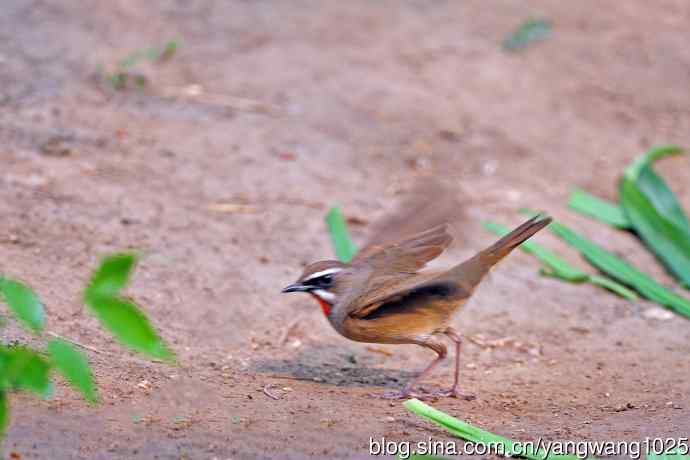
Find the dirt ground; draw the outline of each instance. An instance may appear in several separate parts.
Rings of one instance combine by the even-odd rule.
[[[32,284],[46,301],[50,330],[96,349],[88,352],[97,375],[102,403],[92,408],[60,381],[51,401],[12,394],[12,422],[4,448],[27,459],[241,459],[366,458],[370,436],[397,440],[450,439],[445,432],[406,412],[400,404],[367,396],[400,386],[431,359],[430,352],[411,346],[373,348],[338,337],[309,297],[279,294],[307,262],[333,257],[323,218],[330,204],[337,203],[356,221],[352,228],[357,242],[363,242],[373,221],[387,213],[420,176],[436,175],[464,196],[462,238],[440,261],[452,264],[494,240],[477,224],[483,217],[517,225],[521,206],[543,209],[672,285],[662,269],[632,236],[605,227],[565,209],[569,192],[575,185],[614,200],[621,168],[652,144],[690,142],[690,4],[684,0],[606,2],[505,1],[203,2],[122,0],[96,3],[4,0],[0,17],[0,214],[0,256],[2,271]],[[538,261],[516,251],[495,270],[455,322],[468,339],[461,378],[476,400],[441,399],[434,406],[501,435],[527,440],[637,440],[647,436],[686,437],[690,426],[690,329],[685,319],[649,319],[650,302],[628,302],[589,285],[573,285],[538,276]],[[179,355],[179,367],[153,363],[124,351],[84,309],[79,293],[100,255],[129,247],[141,251],[142,259],[128,293],[140,302]],[[113,91],[96,78],[99,65],[110,67],[133,50],[178,38],[180,52],[166,64],[140,66],[150,82],[144,90]],[[501,51],[502,38],[530,16],[553,20],[554,35],[519,54]],[[666,160],[660,169],[690,210],[690,160]],[[447,363],[425,383],[429,388],[449,384],[452,368]],[[577,255],[550,234],[537,238],[579,264]],[[6,340],[26,336],[13,327],[3,330]]]

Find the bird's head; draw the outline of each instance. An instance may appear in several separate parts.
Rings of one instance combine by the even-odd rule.
[[[325,315],[329,316],[333,306],[337,301],[341,278],[347,268],[346,264],[333,260],[326,260],[313,263],[305,267],[303,272],[296,282],[289,285],[282,290],[283,293],[296,292],[306,292],[313,296],[319,303]]]

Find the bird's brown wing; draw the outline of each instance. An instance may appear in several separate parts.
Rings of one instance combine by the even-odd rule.
[[[429,262],[439,256],[449,245],[453,239],[447,230],[447,225],[443,224],[411,236],[395,243],[384,245],[372,245],[367,247],[352,260],[352,265],[366,265],[372,268],[375,276],[380,276],[403,273],[409,274],[417,272]]]
[[[360,273],[365,274],[357,283],[353,283],[353,291],[347,302],[350,315],[365,316],[390,301],[433,278],[436,274],[418,273],[426,264],[440,255],[454,240],[448,230],[449,223],[455,220],[462,211],[458,193],[437,179],[427,179],[417,183],[400,203],[396,211],[374,225],[371,238],[361,251],[353,258],[352,265],[360,267]]]
[[[432,284],[434,279],[438,277],[440,272],[426,272],[409,275],[405,274],[385,276],[381,276],[369,279],[368,283],[372,288],[366,290],[349,304],[349,316],[360,318],[366,317],[384,305],[393,303],[401,300],[417,289]]]
[[[396,297],[436,277],[438,273],[430,272],[418,273],[427,263],[440,255],[451,242],[452,238],[446,230],[446,226],[442,225],[418,234],[394,244],[370,247],[368,255],[353,260],[353,266],[357,267],[360,273],[366,273],[359,283],[353,286],[357,293],[354,298],[350,298],[347,305],[349,314],[356,316],[366,316],[382,304],[396,299]]]

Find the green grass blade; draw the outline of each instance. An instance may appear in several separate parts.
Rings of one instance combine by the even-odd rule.
[[[549,225],[549,229],[558,236],[580,251],[587,260],[598,269],[615,279],[633,288],[643,296],[684,316],[690,318],[690,301],[676,294],[657,283],[652,277],[641,271],[589,240],[563,225],[554,221]]]
[[[8,402],[7,393],[4,389],[0,388],[0,439],[1,441],[7,428],[9,421],[9,406]],[[1,455],[1,449],[0,452]]]
[[[664,157],[679,155],[684,153],[682,149],[676,146],[670,145],[664,146],[654,147],[640,157],[624,171],[624,176],[630,180],[637,183],[643,193],[651,200],[654,207],[669,220],[673,222],[679,227],[683,228],[686,232],[690,232],[690,224],[686,215],[676,198],[674,193],[670,189],[664,180],[655,173],[651,166],[656,161]]]
[[[672,274],[686,286],[690,286],[690,232],[687,218],[675,196],[663,180],[651,168],[652,162],[667,155],[676,155],[683,152],[678,148],[673,146],[652,149],[627,168],[620,184],[621,203],[627,217],[642,240],[656,255]]]
[[[53,365],[65,378],[73,387],[80,391],[86,400],[92,403],[97,402],[96,388],[90,366],[88,360],[85,355],[74,347],[69,343],[60,339],[53,339],[48,343],[47,350]]]
[[[330,232],[333,245],[335,249],[336,255],[339,260],[346,263],[351,261],[358,250],[352,241],[348,230],[346,222],[339,207],[332,207],[325,218]]]
[[[40,395],[47,395],[51,390],[49,375],[50,365],[40,354],[35,351],[23,346],[7,347],[0,344],[0,390],[13,389],[19,389],[32,391]]]
[[[537,41],[546,39],[550,35],[552,30],[552,26],[550,22],[540,19],[529,19],[521,24],[520,27],[503,41],[503,48],[507,51],[518,51]]]
[[[672,223],[658,212],[647,198],[634,183],[624,179],[621,185],[621,199],[626,213],[643,242],[648,246],[668,269],[670,273],[687,286],[690,286],[690,235]]]
[[[45,319],[44,308],[39,298],[31,288],[21,282],[14,280],[0,277],[0,293],[18,320],[24,325],[34,332],[39,332],[43,330],[45,323]]]
[[[604,288],[628,300],[638,300],[639,296],[632,290],[606,277],[598,275],[589,275],[589,281],[590,283]]]
[[[416,399],[412,399],[403,403],[404,407],[416,414],[429,420],[446,429],[451,433],[456,436],[471,442],[489,444],[503,444],[506,455],[523,457],[533,460],[558,459],[565,460],[575,460],[579,458],[574,455],[552,455],[546,456],[546,451],[534,448],[531,444],[514,441],[496,434],[485,431],[466,422],[453,417],[426,404]]]
[[[650,200],[657,211],[684,231],[690,233],[690,225],[688,222],[688,218],[677,199],[675,195],[662,178],[650,167],[645,167],[640,172],[637,183],[641,190]]]
[[[594,218],[604,223],[623,229],[628,229],[631,225],[626,216],[622,208],[618,205],[590,194],[583,190],[575,189],[571,194],[568,204],[571,209]]]

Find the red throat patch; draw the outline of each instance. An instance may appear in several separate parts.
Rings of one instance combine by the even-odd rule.
[[[310,292],[310,295],[317,300],[317,301],[320,305],[323,312],[326,316],[329,316],[331,312],[332,306],[326,301],[317,295],[313,293]]]

